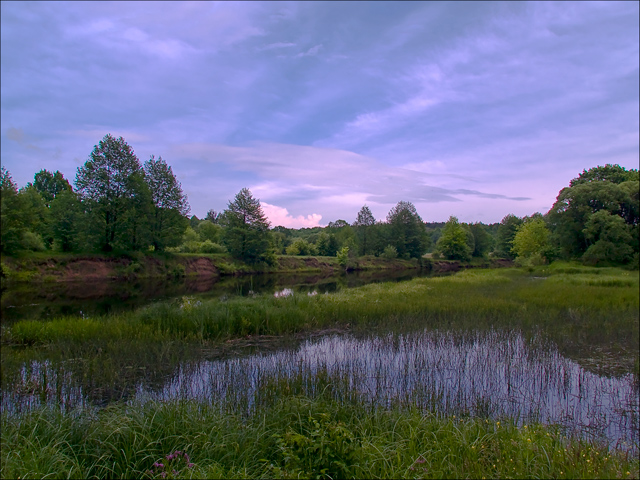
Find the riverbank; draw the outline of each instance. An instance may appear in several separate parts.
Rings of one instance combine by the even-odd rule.
[[[12,257],[3,256],[1,263],[1,275],[3,283],[38,282],[62,282],[127,280],[193,277],[201,279],[209,279],[223,276],[264,273],[301,273],[314,272],[337,273],[344,270],[335,257],[309,256],[278,256],[274,266],[252,266],[239,261],[226,254],[156,254],[135,252],[135,253],[115,255],[95,254],[73,254],[31,253],[27,255]],[[511,266],[511,262],[503,260],[477,260],[471,263],[464,263],[453,261],[423,259],[422,265],[417,260],[389,259],[372,256],[364,256],[350,260],[349,271],[404,270],[423,268],[435,272],[451,272],[466,268]]]

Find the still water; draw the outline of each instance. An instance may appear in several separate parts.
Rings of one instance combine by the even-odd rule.
[[[418,276],[430,276],[429,272],[414,269],[406,270],[369,272],[365,271],[335,274],[327,273],[242,275],[237,277],[207,278],[183,278],[176,281],[154,280],[125,282],[120,281],[47,283],[15,285],[0,291],[0,305],[1,323],[8,324],[23,319],[44,319],[67,315],[94,316],[131,310],[156,302],[180,297],[184,295],[195,296],[200,299],[217,298],[225,296],[246,296],[255,293],[272,293],[287,288],[299,293],[317,291],[322,293],[360,286],[373,282],[409,280]]]
[[[219,406],[221,410],[250,415],[258,406],[271,404],[281,398],[296,394],[312,397],[327,396],[341,402],[363,402],[373,407],[412,406],[443,415],[469,415],[495,419],[511,418],[521,425],[534,421],[560,425],[567,433],[596,438],[623,449],[637,451],[639,439],[639,391],[636,377],[631,374],[614,377],[601,376],[590,372],[560,354],[552,343],[539,337],[526,338],[518,331],[490,330],[465,332],[424,330],[399,334],[359,335],[345,333],[305,339],[297,347],[257,352],[214,360],[205,360],[179,363],[162,381],[152,384],[142,381],[135,385],[127,401],[131,403],[154,401],[192,400]],[[22,371],[21,387],[3,395],[2,408],[6,411],[24,411],[43,404],[60,405],[69,411],[92,405],[74,376],[72,367],[55,369],[52,365],[35,363]],[[29,393],[28,387],[47,381],[49,387]]]

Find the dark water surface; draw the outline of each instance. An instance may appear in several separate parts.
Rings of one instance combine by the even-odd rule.
[[[183,278],[177,281],[149,280],[129,282],[123,281],[40,283],[16,285],[2,290],[0,300],[2,324],[8,324],[23,319],[44,319],[67,315],[92,316],[131,310],[162,300],[167,300],[185,295],[194,296],[200,299],[239,295],[246,296],[252,293],[271,293],[288,288],[296,292],[332,292],[340,289],[361,286],[372,282],[409,280],[419,276],[431,276],[427,271],[413,270],[352,272],[333,275],[326,273],[244,275],[236,277],[206,278]]]

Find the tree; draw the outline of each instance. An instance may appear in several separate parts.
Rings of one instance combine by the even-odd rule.
[[[0,250],[4,253],[13,253],[21,248],[21,242],[23,233],[26,229],[20,217],[20,199],[18,196],[18,189],[9,172],[3,165],[0,169]]]
[[[291,245],[286,248],[287,255],[296,255],[300,256],[309,255],[317,255],[318,251],[315,245],[302,238],[296,238]]]
[[[622,218],[624,222],[634,228],[638,225],[640,218],[640,206],[639,177],[638,170],[627,170],[617,165],[606,165],[602,167],[596,167],[584,172],[570,182],[570,186],[561,190],[554,204],[547,215],[552,232],[552,241],[566,257],[581,257],[591,245],[590,241],[585,237],[585,228],[591,216],[600,211],[604,211]],[[633,250],[637,251],[636,245]]]
[[[223,227],[223,240],[228,250],[233,256],[249,263],[255,263],[263,261],[268,263],[274,260],[273,253],[270,248],[269,233],[269,224],[262,210],[259,200],[254,198],[248,188],[243,188],[235,197],[233,202],[229,202],[228,207],[221,216],[220,221]]]
[[[63,252],[69,252],[79,250],[81,247],[80,235],[81,229],[81,221],[83,214],[82,209],[82,205],[76,193],[71,190],[63,190],[57,194],[50,204],[51,227],[54,247]]]
[[[219,223],[221,213],[220,212],[216,212],[214,209],[210,209],[207,213],[205,220],[207,220],[212,223],[217,224]]]
[[[542,216],[535,216],[518,227],[512,243],[512,251],[517,257],[518,262],[525,264],[540,264],[547,263],[551,246],[549,241],[550,233]]]
[[[189,223],[186,217],[190,209],[186,196],[183,192],[180,182],[176,179],[171,167],[160,157],[156,160],[153,154],[144,165],[145,178],[150,191],[153,208],[153,212],[150,226],[151,230],[151,241],[155,249],[160,251],[168,247],[178,245],[185,230]]]
[[[569,186],[572,187],[586,183],[608,181],[612,183],[619,184],[628,181],[638,180],[638,171],[633,169],[628,172],[625,168],[618,165],[607,164],[605,165],[592,168],[588,170],[584,169],[582,173],[577,177],[571,180]]]
[[[474,249],[472,253],[472,257],[483,257],[490,251],[493,246],[493,237],[489,232],[487,226],[477,222],[470,225],[469,226],[474,238]]]
[[[634,252],[632,247],[633,243],[637,243],[637,239],[634,240],[632,233],[631,226],[626,224],[620,216],[614,215],[604,210],[592,214],[586,223],[583,231],[586,240],[590,245],[582,256],[584,263],[594,265],[612,263],[625,263],[629,261]]]
[[[371,253],[370,236],[371,228],[375,223],[375,219],[371,211],[367,205],[364,205],[359,212],[353,226],[356,230],[356,234],[359,245],[360,255],[366,255]]]
[[[436,245],[436,250],[446,258],[452,260],[459,260],[468,261],[471,257],[471,249],[468,244],[468,237],[467,232],[464,227],[460,224],[456,216],[451,216],[442,229],[442,233]]]
[[[67,191],[72,191],[72,187],[69,183],[59,171],[52,173],[45,169],[44,169],[35,174],[33,185],[43,198],[47,207],[49,207],[54,199],[61,193]]]
[[[512,251],[514,237],[519,226],[523,223],[522,219],[512,214],[507,214],[501,221],[498,227],[496,235],[495,249],[494,251],[497,256],[501,258],[514,259],[515,257]]]
[[[399,256],[405,258],[421,258],[429,246],[429,240],[426,232],[426,228],[414,205],[409,202],[401,201],[387,214],[387,223],[389,224],[390,244],[396,247]]]
[[[52,239],[49,226],[49,210],[46,205],[44,199],[32,184],[26,184],[28,185],[19,190],[18,195],[19,203],[20,221],[27,231],[40,238],[40,242],[46,240],[46,245],[50,246]]]
[[[78,193],[83,203],[89,212],[95,225],[99,230],[98,244],[105,251],[111,251],[120,239],[117,234],[123,234],[122,224],[125,213],[131,206],[128,201],[138,193],[137,189],[142,184],[136,180],[135,174],[140,175],[142,171],[140,163],[132,149],[121,136],[117,139],[108,133],[94,148],[84,166],[78,168],[75,184]]]
[[[339,245],[337,238],[334,234],[328,234],[324,232],[319,234],[316,244],[318,255],[325,256],[336,256],[338,251]]]

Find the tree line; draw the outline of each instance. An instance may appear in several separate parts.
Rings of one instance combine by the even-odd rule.
[[[0,251],[10,255],[21,251],[102,252],[159,251],[194,253],[227,253],[249,263],[274,263],[277,254],[336,256],[346,264],[349,258],[367,255],[421,260],[427,252],[434,258],[467,261],[474,257],[514,259],[524,265],[547,263],[557,258],[579,259],[588,264],[638,264],[639,224],[639,175],[636,169],[628,170],[617,165],[607,165],[585,170],[560,192],[552,208],[545,214],[537,213],[523,218],[508,214],[499,224],[463,223],[453,216],[445,223],[424,222],[411,202],[401,201],[391,209],[384,220],[376,220],[368,206],[363,205],[352,225],[342,219],[331,222],[325,227],[291,229],[280,226],[271,228],[258,200],[244,187],[222,212],[209,211],[204,219],[189,216],[189,203],[171,168],[163,159],[152,156],[142,164],[124,139],[106,135],[94,148],[85,164],[77,169],[74,187],[60,173],[43,170],[35,174],[34,181],[19,189],[3,166],[0,178],[1,231]]]

